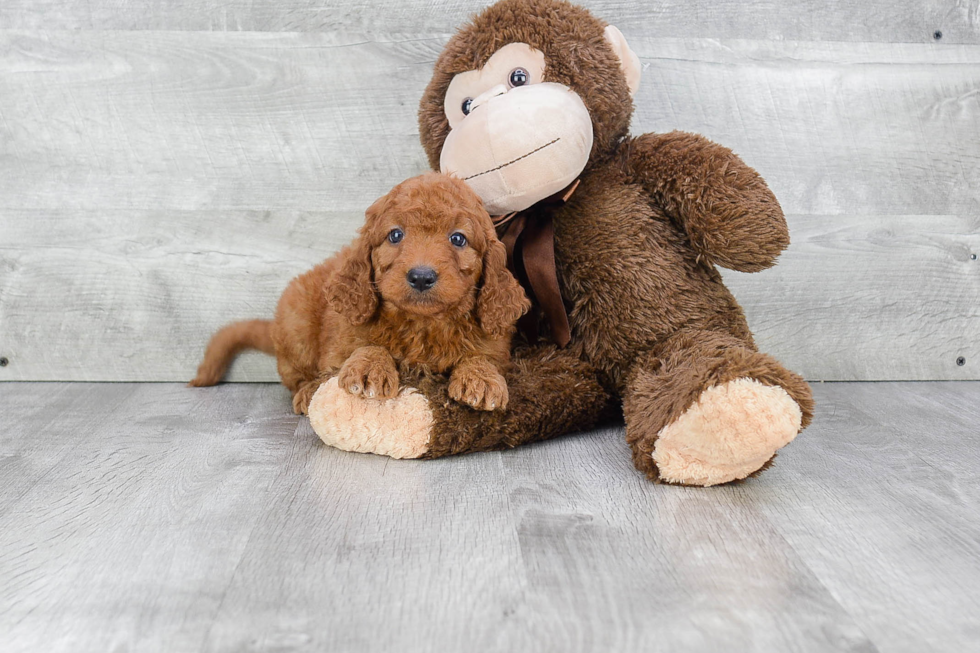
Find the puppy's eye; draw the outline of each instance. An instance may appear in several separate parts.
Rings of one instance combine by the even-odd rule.
[[[461,109],[464,115],[468,115],[470,113],[472,104],[472,98],[467,98],[462,102]]]
[[[459,232],[454,232],[450,237],[451,244],[456,247],[461,248],[466,246],[467,242],[465,235]]]
[[[524,68],[516,68],[510,73],[509,82],[511,87],[515,87],[522,86],[528,83],[529,79],[529,74]]]
[[[404,237],[404,232],[398,228],[394,228],[388,233],[387,239],[390,243],[395,244],[399,243]]]

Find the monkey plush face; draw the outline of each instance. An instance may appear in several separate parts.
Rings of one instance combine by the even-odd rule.
[[[455,75],[446,94],[444,109],[451,128],[441,152],[440,169],[465,181],[480,195],[488,212],[498,215],[526,208],[527,200],[533,202],[557,192],[572,182],[586,166],[593,143],[593,131],[589,112],[579,96],[564,85],[544,81],[545,61],[543,53],[523,43],[510,43],[494,53],[481,70],[469,71]]]
[[[632,108],[632,96],[639,82],[640,65],[619,30],[596,19],[588,11],[560,0],[503,0],[485,10],[451,39],[439,60],[420,107],[420,135],[433,167],[466,181],[482,199],[488,212],[495,216],[522,210],[570,185],[594,159],[612,151],[627,132]]]

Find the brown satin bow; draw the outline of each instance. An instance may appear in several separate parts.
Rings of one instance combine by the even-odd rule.
[[[568,201],[580,183],[577,179],[570,186],[522,211],[510,213],[493,219],[497,234],[507,250],[507,264],[533,301],[540,307],[549,323],[553,338],[559,347],[565,347],[570,342],[570,325],[558,282],[554,251],[553,211]],[[536,341],[538,316],[534,309],[519,321],[518,326],[531,342]]]

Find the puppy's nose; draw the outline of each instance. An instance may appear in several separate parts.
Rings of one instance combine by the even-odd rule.
[[[412,269],[407,273],[407,278],[409,285],[419,292],[424,292],[428,290],[436,283],[438,276],[434,269],[427,267],[417,267]]]

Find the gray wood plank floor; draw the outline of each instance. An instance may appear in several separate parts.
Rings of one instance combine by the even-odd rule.
[[[168,384],[0,383],[0,635],[6,652],[21,651],[765,651],[967,651],[980,649],[980,382],[816,384],[817,419],[764,476],[738,485],[706,490],[651,485],[634,471],[618,425],[512,451],[430,461],[398,461],[328,449],[315,439],[306,420],[290,415],[287,392],[274,385],[227,385],[201,391]]]

